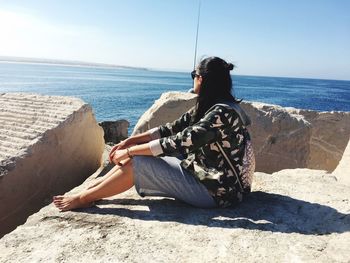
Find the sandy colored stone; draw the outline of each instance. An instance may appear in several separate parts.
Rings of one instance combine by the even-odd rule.
[[[350,252],[348,248],[350,241],[350,194],[347,186],[340,183],[332,176],[321,170],[291,169],[272,174],[256,173],[252,193],[248,199],[235,209],[213,209],[209,210],[193,208],[176,200],[159,198],[140,198],[133,188],[124,194],[99,201],[94,207],[73,212],[60,212],[51,204],[30,217],[26,223],[0,240],[0,262],[221,262],[349,262]],[[83,185],[73,190],[75,192],[88,186],[96,174],[88,179]]]
[[[345,150],[342,158],[337,167],[333,172],[332,175],[336,177],[341,182],[350,186],[350,140]]]
[[[309,142],[311,135],[311,128],[309,123],[304,119],[302,115],[296,114],[292,114],[282,107],[275,105],[271,105],[263,103],[253,102],[242,102],[241,105],[251,119],[252,124],[249,128],[253,144],[256,161],[256,171],[271,173],[282,169],[307,167],[307,163],[310,152]]]
[[[0,95],[0,128],[1,132],[0,139],[0,236],[15,228],[18,224],[23,224],[28,216],[50,202],[53,195],[64,192],[79,184],[100,166],[102,153],[104,148],[103,131],[96,122],[91,107],[78,98],[51,96],[45,96],[33,94],[7,93]]]
[[[350,112],[338,112],[334,111],[326,112],[320,112],[308,110],[303,110],[291,108],[287,108],[291,114],[301,114],[312,126],[310,143],[310,154],[308,162],[308,167],[314,169],[324,169],[332,172],[337,166],[342,156],[349,139],[350,133]]]
[[[141,117],[138,121],[134,128],[132,135],[138,134],[163,124],[174,121],[178,118],[185,112],[195,105],[196,100],[197,96],[196,94],[180,92],[167,92],[162,94],[160,98],[154,102],[154,103]]]

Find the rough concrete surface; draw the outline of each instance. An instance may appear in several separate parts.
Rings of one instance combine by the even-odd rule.
[[[96,122],[91,107],[79,99],[66,97],[52,96],[45,96],[34,94],[6,93],[0,95],[0,128],[1,132],[0,139],[0,237],[12,230],[19,224],[23,224],[28,216],[50,202],[52,195],[64,192],[81,183],[100,166],[102,153],[104,148],[103,131]]]
[[[158,198],[140,198],[133,189],[118,196],[99,201],[94,207],[68,212],[60,212],[51,204],[30,217],[26,223],[0,240],[0,262],[326,262],[350,262],[350,194],[347,187],[324,171],[303,169],[281,171],[272,175],[256,172],[252,193],[240,206],[230,209],[213,209],[209,210],[194,208],[175,200]],[[93,175],[81,186],[71,192],[75,192],[88,186],[96,175]]]

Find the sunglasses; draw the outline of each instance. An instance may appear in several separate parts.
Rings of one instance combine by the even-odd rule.
[[[193,80],[197,77],[201,76],[196,73],[196,70],[194,70],[191,72],[191,76]]]

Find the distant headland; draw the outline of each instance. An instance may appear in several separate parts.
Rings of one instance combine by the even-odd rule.
[[[136,67],[117,65],[113,64],[101,63],[87,62],[83,61],[67,60],[52,59],[40,58],[17,57],[9,56],[0,56],[0,62],[7,62],[28,63],[49,64],[58,65],[71,66],[92,67],[110,68],[127,69],[148,70],[147,68],[140,67]]]

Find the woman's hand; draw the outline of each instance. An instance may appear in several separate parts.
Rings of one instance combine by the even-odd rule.
[[[134,145],[137,145],[133,142],[132,137],[130,138],[128,138],[120,142],[114,146],[113,147],[110,152],[109,155],[109,161],[112,162],[112,158],[114,154],[115,151],[125,149],[130,147]]]
[[[122,149],[126,149],[126,148],[130,147],[130,144],[136,144],[132,142],[132,138],[128,138],[126,139],[122,141],[121,141],[113,147],[111,151],[113,151],[113,149],[118,150]]]
[[[128,154],[126,149],[122,149],[120,150],[116,150],[113,152],[111,152],[109,158],[110,158],[110,162],[112,162],[117,165],[122,166],[124,165],[121,162],[121,161],[126,159],[129,158]]]

